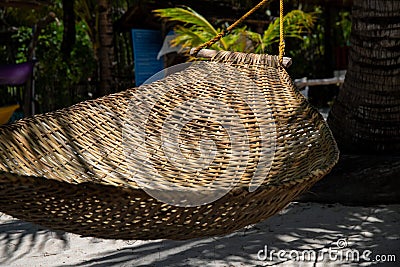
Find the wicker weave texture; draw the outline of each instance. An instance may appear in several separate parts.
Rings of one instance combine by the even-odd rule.
[[[330,131],[321,115],[313,109],[296,89],[284,68],[280,66],[276,56],[221,52],[210,62],[198,62],[185,70],[153,83],[94,100],[80,103],[69,108],[24,119],[14,124],[0,128],[0,210],[16,217],[55,229],[96,237],[130,239],[184,239],[225,234],[265,219],[286,206],[292,199],[315,183],[331,170],[338,158],[338,150]],[[169,135],[171,147],[165,147],[164,134]],[[222,193],[208,202],[209,192]],[[188,203],[184,196],[194,198],[196,202]],[[181,194],[182,188],[187,189],[186,194]],[[254,179],[255,173],[263,179]],[[258,185],[249,190],[254,182]]]

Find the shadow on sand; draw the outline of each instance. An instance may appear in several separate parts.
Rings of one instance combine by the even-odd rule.
[[[31,257],[47,257],[49,261],[45,266],[177,266],[295,266],[301,264],[302,251],[314,251],[319,257],[306,259],[307,266],[325,266],[337,264],[349,266],[375,265],[379,262],[369,262],[361,258],[357,261],[354,256],[335,260],[329,259],[329,255],[321,253],[330,249],[344,252],[357,250],[360,255],[366,250],[371,250],[370,259],[379,254],[396,254],[397,264],[400,260],[400,240],[399,235],[400,205],[364,207],[350,207],[333,204],[299,203],[292,203],[289,207],[279,214],[265,221],[225,236],[183,241],[160,240],[148,241],[125,241],[119,240],[117,245],[116,241],[91,238],[84,238],[71,234],[50,231],[28,223],[13,219],[5,214],[0,219],[0,265],[29,264]],[[84,257],[75,256],[75,249],[80,242],[85,242],[88,250]],[[346,240],[345,248],[338,250],[337,243],[339,239]],[[93,251],[90,247],[91,241],[100,245],[101,250]],[[278,259],[277,251],[286,250],[286,256]],[[264,250],[259,256],[268,258],[264,260],[258,260],[257,254],[260,250]],[[378,266],[396,266],[396,263],[386,263]],[[282,259],[288,258],[289,252],[291,257],[297,257],[297,260]],[[68,260],[60,260],[69,253]],[[293,254],[293,250],[298,251],[299,255]],[[264,252],[267,245],[267,255]],[[49,246],[54,248],[49,251]],[[337,257],[342,254],[336,253]]]

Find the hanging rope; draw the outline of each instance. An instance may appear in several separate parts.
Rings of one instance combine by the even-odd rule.
[[[210,40],[195,48],[191,54],[195,56],[196,56],[201,49],[208,48],[214,44],[222,38],[227,35],[236,27],[240,24],[252,14],[261,7],[268,2],[272,1],[270,0],[263,0],[255,6],[249,11],[231,25],[225,30],[223,30],[213,38]],[[279,55],[279,60],[280,64],[283,64],[283,59],[285,46],[284,42],[283,15],[283,0],[280,0],[280,32]]]
[[[284,32],[284,7],[283,0],[280,0],[280,33],[279,52],[279,61],[282,66],[283,63],[283,58],[285,51]]]

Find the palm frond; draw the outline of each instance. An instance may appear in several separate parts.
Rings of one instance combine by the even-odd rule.
[[[225,37],[225,40],[231,51],[250,52],[254,52],[258,46],[262,45],[262,39],[260,34],[247,30],[245,26],[241,28],[235,29],[230,34]]]
[[[189,7],[184,8],[174,8],[158,9],[153,11],[156,15],[160,17],[165,18],[171,21],[177,21],[185,24],[186,25],[190,25],[194,26],[199,33],[201,31],[211,36],[212,36],[209,40],[220,32],[212,26],[210,22],[198,13]],[[225,42],[222,39],[220,42],[224,49],[228,48]],[[195,46],[193,43],[193,47]]]
[[[294,10],[284,15],[284,34],[286,38],[297,38],[302,39],[302,34],[307,33],[305,32],[310,32],[316,20],[316,15],[312,13],[306,13],[300,10]],[[278,17],[273,23],[271,23],[263,35],[263,43],[266,48],[274,43],[279,42],[280,20]]]
[[[197,30],[194,25],[193,27],[187,28],[182,26],[178,26],[174,29],[177,36],[177,37],[172,40],[171,43],[174,46],[179,46],[179,45],[183,47],[188,48],[196,47],[202,44],[214,36],[206,32]],[[217,47],[213,47],[217,49],[219,48]]]
[[[175,31],[178,35],[172,42],[173,45],[180,45],[186,48],[196,47],[213,38],[221,30],[215,28],[202,16],[191,8],[188,7],[184,8],[170,8],[154,10],[155,14],[160,17],[165,18],[171,21],[176,21],[184,24],[175,27]],[[279,41],[279,18],[272,22],[262,36],[259,34],[246,29],[246,27],[235,29],[228,35],[211,47],[217,51],[222,49],[235,51],[248,52],[264,53],[266,48]],[[315,22],[317,17],[315,13],[306,13],[300,10],[294,10],[285,15],[284,20],[284,30],[286,38],[298,38],[303,39],[304,33],[311,31]]]
[[[203,29],[204,30],[216,34],[218,33],[214,27],[202,16],[198,13],[192,9],[188,7],[184,8],[170,8],[154,10],[153,12],[158,16],[169,19],[171,21],[177,21],[182,22],[186,24],[191,24]]]

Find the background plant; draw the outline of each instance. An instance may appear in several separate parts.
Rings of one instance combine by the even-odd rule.
[[[71,57],[68,61],[64,60],[60,52],[63,36],[63,24],[61,22],[48,25],[40,34],[36,50],[36,56],[39,60],[36,66],[35,73],[35,81],[38,107],[46,107],[46,110],[38,110],[41,112],[57,109],[77,102],[89,98],[88,92],[79,90],[80,84],[87,83],[91,80],[96,68],[96,64],[90,39],[86,31],[85,24],[81,22],[77,24],[77,40],[71,52]],[[32,27],[20,26],[18,30],[12,37],[13,41],[16,45],[15,62],[20,63],[28,61],[27,54],[29,44],[32,37]]]
[[[198,46],[212,38],[224,28],[216,28],[201,15],[189,7],[183,8],[174,8],[160,9],[153,11],[162,18],[179,23],[174,29],[177,36],[171,43],[176,46],[179,45],[185,48],[190,48]],[[244,52],[267,53],[273,53],[273,45],[279,42],[279,18],[275,18],[269,25],[262,35],[245,27],[234,29],[231,33],[212,46],[212,49],[219,50],[226,50]],[[314,25],[316,18],[316,13],[307,13],[300,10],[292,10],[284,16],[284,29],[286,38],[296,38],[302,40],[304,34],[310,32]]]

